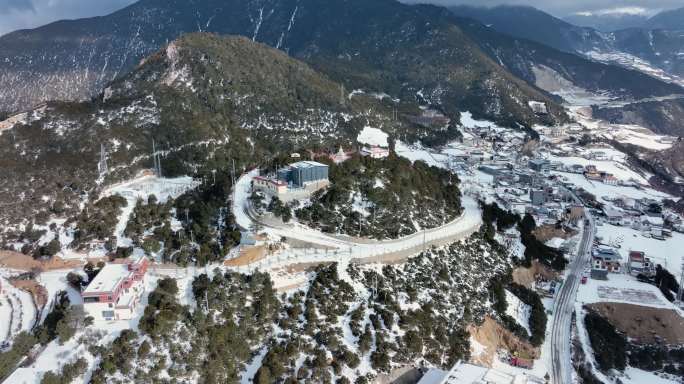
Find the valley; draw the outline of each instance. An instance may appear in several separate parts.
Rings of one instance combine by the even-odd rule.
[[[681,153],[683,84],[676,62],[669,66],[626,44],[642,34],[578,27],[537,10],[515,7],[484,9],[403,4],[393,0],[312,2],[308,0],[174,1],[141,0],[115,13],[97,18],[66,21],[0,36],[0,86],[0,169],[0,382],[8,384],[103,383],[268,383],[403,384],[678,383],[684,379],[684,260],[677,247],[684,242],[684,164]],[[677,45],[674,34],[664,30],[653,35],[657,51]],[[527,20],[529,29],[511,25],[511,14]],[[667,14],[653,18],[653,25],[669,25]]]

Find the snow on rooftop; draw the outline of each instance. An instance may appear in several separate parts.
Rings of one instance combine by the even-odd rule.
[[[388,147],[388,134],[379,129],[366,126],[357,137],[357,140],[359,143],[374,146]]]
[[[121,281],[131,274],[126,264],[108,264],[104,266],[93,280],[83,292],[83,294],[91,294],[98,293],[113,292]]]
[[[443,370],[437,369],[429,369],[423,376],[417,384],[442,384],[448,372]]]
[[[301,161],[289,165],[290,167],[295,168],[301,168],[320,167],[328,167],[328,166],[319,162],[313,161]]]

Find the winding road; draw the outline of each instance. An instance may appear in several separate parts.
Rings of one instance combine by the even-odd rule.
[[[580,245],[576,256],[569,265],[566,279],[556,297],[551,332],[551,344],[552,384],[564,384],[572,382],[572,369],[570,348],[571,344],[571,320],[582,271],[589,260],[595,233],[595,222],[589,210],[585,208],[585,225]],[[575,201],[580,202],[579,198],[573,194]]]
[[[456,241],[466,237],[478,230],[482,222],[480,209],[477,203],[473,198],[464,196],[462,200],[464,211],[459,217],[439,227],[422,231],[399,239],[369,242],[361,239],[334,237],[297,223],[275,225],[258,219],[248,206],[248,197],[250,193],[252,177],[256,176],[256,171],[252,171],[241,176],[234,189],[232,208],[237,224],[245,230],[249,230],[255,222],[263,226],[263,231],[272,235],[295,239],[332,250],[333,252],[309,250],[287,250],[292,253],[283,261],[287,263],[321,261],[327,258],[340,258],[359,259],[378,258],[412,250],[418,253],[421,248],[436,245],[441,245],[446,241]]]

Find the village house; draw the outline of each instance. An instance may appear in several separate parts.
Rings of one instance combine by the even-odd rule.
[[[531,109],[535,114],[540,115],[544,115],[548,114],[548,110],[546,104],[543,102],[533,101],[529,101],[528,104]]]
[[[649,277],[655,275],[655,267],[650,258],[646,257],[645,253],[640,251],[630,251],[629,255],[628,272],[633,276],[644,275]]]
[[[604,213],[606,217],[606,220],[609,224],[619,226],[625,225],[626,221],[624,217],[624,213],[621,211],[614,208],[610,206],[606,206],[604,209]]]
[[[530,190],[530,198],[532,205],[539,206],[540,206],[547,202],[547,195],[546,191],[542,190]]]
[[[591,268],[590,275],[592,279],[601,280],[608,280],[608,270],[605,264],[602,260],[593,259]]]
[[[150,262],[142,254],[135,258],[131,258],[122,263],[112,263],[105,265],[82,293],[84,311],[96,320],[110,321],[115,320],[129,320],[133,318],[136,308],[140,305],[140,300],[145,289],[145,276]]]
[[[578,164],[574,164],[568,167],[568,172],[578,174],[582,174],[584,171],[584,166]]]
[[[533,170],[539,172],[543,172],[548,170],[550,166],[550,162],[548,160],[542,159],[530,159],[528,163],[528,167]]]
[[[609,173],[605,173],[602,177],[602,182],[609,185],[618,185],[618,180],[616,177]]]
[[[621,262],[622,258],[620,254],[613,248],[600,247],[593,250],[592,253],[594,264],[598,263],[597,262],[609,272],[614,273],[621,273]]]

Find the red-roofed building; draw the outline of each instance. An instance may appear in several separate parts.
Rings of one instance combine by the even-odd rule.
[[[629,273],[634,276],[637,276],[641,274],[648,276],[651,276],[655,274],[655,265],[651,262],[650,258],[646,257],[644,252],[638,251],[629,251]]]

